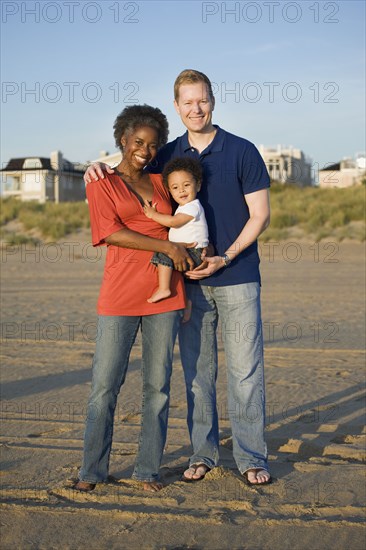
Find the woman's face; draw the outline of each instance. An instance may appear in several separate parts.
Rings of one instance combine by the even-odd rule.
[[[159,137],[156,129],[148,126],[144,126],[136,129],[132,132],[121,138],[121,142],[123,149],[123,161],[126,162],[136,170],[141,170],[150,162],[154,159],[157,153]]]

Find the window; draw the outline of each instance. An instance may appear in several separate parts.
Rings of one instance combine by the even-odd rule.
[[[2,175],[2,179],[3,189],[6,191],[20,191],[21,187],[20,183],[21,183],[19,177],[9,176],[11,175],[5,174],[7,175]]]
[[[24,161],[23,168],[26,169],[30,169],[34,168],[36,169],[40,169],[43,167],[39,158],[28,158]]]

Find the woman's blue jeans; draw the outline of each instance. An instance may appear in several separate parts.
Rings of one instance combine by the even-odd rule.
[[[216,401],[216,382],[218,366],[216,329],[220,317],[222,329],[222,338],[226,356],[228,397],[227,402],[227,413],[231,421],[233,444],[233,454],[239,470],[242,473],[251,468],[267,468],[267,450],[264,438],[265,404],[263,362],[263,342],[260,303],[260,286],[258,282],[218,287],[195,284],[186,284],[187,298],[192,301],[192,313],[190,321],[181,326],[179,334],[180,353],[186,382],[188,410],[187,420],[193,451],[189,464],[204,463],[211,468],[217,465],[219,456],[218,415]]]
[[[131,349],[140,325],[142,334],[142,415],[140,437],[133,478],[142,481],[154,481],[159,479],[159,469],[166,440],[169,403],[170,380],[172,371],[173,349],[181,318],[182,310],[146,316],[98,316],[96,347],[93,363],[92,386],[88,407],[84,444],[83,464],[79,474],[81,480],[92,483],[107,481],[110,455],[112,443],[114,416],[119,391],[125,380]]]

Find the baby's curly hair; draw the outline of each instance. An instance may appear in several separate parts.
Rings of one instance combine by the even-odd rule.
[[[169,131],[168,122],[166,117],[159,108],[155,108],[145,104],[143,105],[135,105],[127,106],[117,117],[113,125],[115,142],[117,147],[122,151],[121,137],[127,136],[138,128],[146,126],[156,129],[158,134],[158,146],[159,148],[167,143]]]
[[[178,171],[184,171],[190,173],[194,180],[195,180],[198,187],[200,186],[202,182],[203,174],[201,165],[199,161],[189,157],[179,157],[172,160],[166,164],[163,170],[162,174],[163,182],[166,188],[168,188],[168,178],[171,173]]]

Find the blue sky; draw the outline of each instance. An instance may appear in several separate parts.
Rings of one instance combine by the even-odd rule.
[[[115,151],[112,128],[115,117],[128,103],[146,103],[160,107],[168,116],[171,140],[185,130],[173,108],[173,81],[182,68],[195,68],[206,73],[214,84],[216,103],[214,121],[225,129],[248,139],[258,145],[274,146],[282,144],[301,148],[312,160],[315,166],[331,163],[365,150],[365,55],[365,5],[363,1],[242,1],[238,2],[164,1],[53,1],[21,2],[4,0],[1,4],[2,45],[1,152],[2,167],[11,157],[30,156],[49,156],[51,151],[58,149],[70,160],[83,162],[97,157],[101,150]]]

